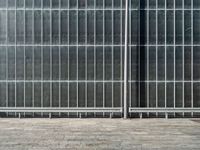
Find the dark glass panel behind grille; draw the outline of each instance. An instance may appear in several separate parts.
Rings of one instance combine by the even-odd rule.
[[[0,0],[0,107],[70,107],[121,107],[123,99],[123,77],[125,29],[125,0],[11,0]],[[128,91],[129,106],[134,107],[200,107],[199,99],[200,59],[200,20],[200,4],[199,0],[155,0],[129,0],[130,4],[129,8],[128,57]]]

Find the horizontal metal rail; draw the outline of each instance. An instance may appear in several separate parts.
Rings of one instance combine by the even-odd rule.
[[[95,107],[88,108],[78,107],[80,108],[74,107],[50,107],[52,108],[46,107],[33,107],[35,108],[31,107],[0,107],[0,112],[19,112],[17,113],[26,112],[42,112],[40,113],[45,112],[49,113],[58,112],[59,113],[64,112],[62,113],[67,112],[81,112],[79,113],[84,112],[105,112],[112,113],[117,112],[121,113],[122,112],[122,108],[120,107],[112,108],[110,107],[104,108],[97,107],[93,108]]]
[[[121,80],[63,80],[65,79],[61,80],[41,80],[43,79],[39,80],[14,80],[10,79],[12,80],[0,80],[0,83],[11,83],[15,82],[20,83],[26,82],[29,83],[33,82],[31,83],[60,83],[58,82],[67,83],[78,83],[76,82],[83,83],[109,83],[107,82],[112,83],[116,83],[123,82],[121,83],[125,82]],[[200,83],[200,80],[171,80],[144,80],[142,81],[132,80],[127,81],[130,83],[173,83],[171,82],[180,83]]]
[[[18,43],[14,44],[0,44],[1,47],[16,47],[14,46],[19,47],[25,46],[28,47],[60,47],[58,46],[65,47],[95,47],[93,46],[98,47],[117,47],[126,46],[123,44],[23,44]],[[163,44],[129,44],[129,46],[134,47],[139,47],[137,46],[144,47],[152,47],[159,46],[157,47],[168,46],[173,46],[171,47],[176,46],[183,46],[187,47],[188,46],[195,47],[199,47],[200,45],[200,44],[174,44],[176,45],[172,44],[165,44],[167,45]]]
[[[134,107],[130,107],[129,109],[129,113],[154,113],[152,112],[158,113],[156,112],[160,113],[158,112],[163,113],[161,112],[166,113],[176,113],[181,112],[179,113],[187,112],[191,113],[192,112],[196,112],[200,113],[200,108],[153,108],[155,107],[147,108],[142,108]]]
[[[86,8],[88,9],[84,8],[42,8],[36,7],[38,8],[34,7],[36,8],[27,8],[26,6],[26,10],[34,10],[36,11],[49,10],[53,11],[57,10],[61,10],[61,11],[65,10],[72,11],[81,11],[88,10],[86,11],[95,10],[125,10],[125,8],[110,8],[112,7],[108,8]],[[139,10],[165,10],[170,11],[171,9],[171,11],[175,9],[171,8],[147,8],[149,9],[145,8],[140,8]],[[24,8],[0,8],[0,10],[25,10]],[[191,8],[176,8],[176,10],[191,10]],[[134,10],[138,11],[138,9],[139,8],[131,8],[128,10]],[[200,10],[199,8],[193,8],[192,10],[196,11]]]

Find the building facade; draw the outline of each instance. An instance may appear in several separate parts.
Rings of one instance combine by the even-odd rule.
[[[0,0],[0,109],[1,115],[10,116],[22,115],[33,116],[44,116],[48,115],[63,116],[108,116],[113,115],[134,117],[139,115],[152,116],[160,116],[164,115],[179,116],[199,116],[200,112],[200,0],[194,0],[75,0]]]

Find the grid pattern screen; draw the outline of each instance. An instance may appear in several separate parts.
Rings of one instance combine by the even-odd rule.
[[[129,0],[128,17],[128,35],[125,35],[125,0],[0,0],[0,107],[69,107],[86,108],[93,107],[110,108],[123,107],[124,64],[125,36],[128,36],[128,107],[142,107],[146,108],[153,107],[170,107],[174,108],[178,107],[189,108],[200,107],[200,13],[200,0]]]
[[[176,108],[180,107],[187,108],[200,107],[200,96],[199,92],[200,88],[200,81],[199,83],[200,75],[200,1],[196,0],[145,0],[141,1],[135,0],[130,1],[129,16],[129,85],[129,107],[143,107],[147,108],[152,107]]]
[[[0,0],[0,107],[108,107],[112,108],[121,106],[123,69],[122,71],[124,27],[124,11],[122,1],[118,0],[113,1],[105,0],[106,1],[98,0]]]

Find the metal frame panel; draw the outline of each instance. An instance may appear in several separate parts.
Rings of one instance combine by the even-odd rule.
[[[5,67],[6,77],[0,79],[0,84],[5,84],[5,107],[0,105],[0,112],[6,112],[7,116],[14,114],[15,117],[17,112],[24,113],[31,112],[33,116],[38,115],[44,116],[45,112],[51,113],[55,112],[60,114],[67,112],[69,117],[72,112],[78,116],[80,111],[88,115],[92,112],[94,117],[99,115],[104,117],[109,113],[121,112],[121,117],[127,118],[132,116],[132,113],[146,113],[149,117],[153,114],[155,115],[172,113],[175,118],[177,112],[185,116],[191,113],[191,118],[199,111],[198,107],[194,105],[194,101],[196,94],[194,84],[200,82],[200,80],[194,80],[194,47],[200,47],[200,42],[194,42],[195,11],[200,11],[200,8],[195,7],[192,0],[188,3],[182,0],[180,5],[174,0],[169,4],[167,0],[162,1],[156,0],[152,1],[148,0],[144,1],[138,0],[133,1],[129,0],[118,0],[119,4],[115,7],[116,0],[93,0],[93,2],[85,0],[66,0],[66,6],[61,5],[62,0],[57,0],[58,4],[54,6],[52,0],[47,1],[41,0],[41,5],[36,7],[35,0],[29,1],[23,0],[23,7],[18,7],[17,0],[12,1],[13,5],[12,8],[6,0],[6,7],[0,8],[0,14],[5,12],[6,39],[4,43],[0,41],[0,47],[6,49]],[[23,48],[23,63],[19,65],[23,67],[23,78],[18,79],[18,62],[17,53],[19,48]],[[120,52],[118,60],[120,71],[119,79],[115,79],[115,48],[119,48]],[[9,17],[9,12],[13,12],[14,23],[13,33],[14,41],[10,43],[9,36],[10,31],[9,26],[10,22]],[[9,77],[10,58],[8,50],[12,46],[13,56],[13,77]],[[115,21],[114,13],[119,10],[119,35],[115,35]],[[23,34],[18,32],[18,12],[23,12],[21,18],[23,18]],[[27,12],[30,12],[32,28],[29,36],[26,31],[27,22],[26,17]],[[30,100],[26,99],[27,90],[26,86],[29,82],[31,85],[32,96]],[[58,85],[56,107],[53,106],[54,100],[54,84]],[[31,78],[27,78],[27,62],[31,60]],[[58,22],[55,28],[53,24],[54,22],[53,18],[54,12],[58,12]],[[58,49],[58,57],[55,65],[53,51],[56,46]],[[61,85],[66,82],[66,97],[62,96],[62,92]],[[61,47],[66,53],[66,62],[62,61]],[[168,47],[173,49],[171,56],[174,60],[169,60],[168,54],[169,52]],[[14,94],[13,106],[9,106],[10,96]],[[88,99],[89,94],[93,95],[92,107],[88,105],[91,103]],[[58,77],[54,78],[54,67],[58,65],[57,72]],[[181,96],[180,106],[176,106],[177,101],[176,96]],[[92,93],[89,93],[89,86],[90,82],[94,85]],[[88,51],[89,46],[93,48],[93,56],[89,55]],[[18,90],[23,93],[23,100],[18,98]],[[57,41],[54,41],[54,30],[58,31]],[[38,66],[36,58],[40,49],[40,61]],[[151,65],[154,65],[155,74],[151,80],[152,73]],[[81,59],[84,59],[83,69],[79,69]],[[151,92],[151,85],[155,83],[155,93]],[[155,13],[155,20],[151,20],[151,12]],[[62,100],[67,102],[67,107],[62,107]],[[67,71],[65,78],[62,80],[62,72]],[[9,89],[9,84],[14,84],[13,91]],[[120,87],[119,91],[116,91],[115,86],[119,83]],[[27,42],[26,35],[31,37],[31,42]],[[119,42],[115,43],[115,36],[119,36]],[[17,106],[19,102],[23,102],[23,108]],[[89,20],[88,14],[94,17],[90,23]],[[181,84],[181,90],[176,88],[176,84]],[[31,50],[31,58],[25,54]],[[167,17],[169,12],[173,12],[173,16]],[[177,73],[176,65],[182,69]],[[23,42],[18,42],[20,36],[23,38]],[[134,58],[136,58],[136,64],[131,64]],[[23,84],[22,91],[20,91],[19,84]],[[31,108],[25,105],[31,101]],[[187,56],[187,47],[191,47],[188,52],[190,56]],[[156,60],[151,64],[152,55]],[[40,77],[35,76],[38,70],[40,73]],[[132,33],[138,42],[131,42],[134,40]],[[152,53],[151,48],[155,48],[155,54]],[[42,93],[37,93],[37,85],[39,85],[39,91]],[[63,26],[62,16],[66,19]],[[85,107],[80,106],[82,99]],[[82,24],[81,20],[84,20],[83,27],[78,26]],[[119,98],[120,102],[115,99],[116,94]],[[169,84],[173,84],[172,89],[169,89]],[[151,36],[156,37],[152,43]],[[167,79],[170,73],[173,78]],[[176,47],[182,48],[177,52]],[[49,48],[47,53],[49,56],[46,55],[46,48]],[[79,17],[79,13],[83,13],[81,18]],[[109,50],[109,63],[107,53]],[[90,80],[89,74],[94,78]],[[67,69],[63,70],[62,64]],[[180,75],[180,80],[175,77]],[[154,27],[154,33],[150,32]],[[90,31],[94,35],[88,35]],[[172,68],[168,68],[169,62]],[[74,85],[74,91],[70,89]],[[83,94],[81,88],[85,88]],[[115,106],[116,100],[117,102],[119,106]],[[84,35],[80,35],[82,30]],[[131,77],[136,74],[136,78]],[[137,108],[133,103],[137,103]],[[64,38],[61,34],[65,33]],[[106,19],[110,16],[110,20]],[[83,36],[84,40],[80,40]],[[88,40],[92,37],[92,41]],[[167,40],[171,37],[171,41]],[[176,61],[180,58],[180,62]],[[188,78],[187,73],[190,74]]]

